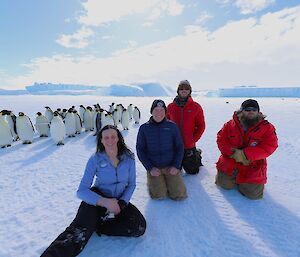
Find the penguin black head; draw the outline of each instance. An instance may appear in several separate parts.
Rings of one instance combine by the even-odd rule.
[[[56,110],[53,114],[53,116],[58,116],[59,114]]]
[[[43,114],[40,112],[35,113],[39,116],[41,116]]]
[[[24,116],[24,113],[22,112],[17,113],[20,115],[18,116]]]

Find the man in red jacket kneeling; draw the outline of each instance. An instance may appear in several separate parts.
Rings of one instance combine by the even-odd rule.
[[[232,120],[226,122],[221,130],[217,133],[217,144],[221,154],[216,166],[217,167],[216,184],[225,189],[232,189],[237,185],[240,193],[250,199],[259,199],[263,197],[264,184],[267,182],[267,162],[266,158],[272,154],[278,147],[278,140],[274,126],[266,120],[264,115],[260,111],[259,105],[257,101],[252,99],[248,99],[242,103],[240,109],[233,114]]]

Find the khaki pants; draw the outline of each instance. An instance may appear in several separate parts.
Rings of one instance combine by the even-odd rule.
[[[264,184],[256,184],[242,183],[237,185],[238,187],[239,192],[246,197],[253,200],[259,199],[263,197]],[[216,182],[215,180],[216,185],[228,190],[234,188],[236,184],[235,180],[235,176],[229,176],[222,172],[218,171],[216,177]]]
[[[187,196],[186,188],[180,173],[176,175],[170,175],[168,171],[168,169],[160,169],[161,174],[157,177],[151,176],[150,172],[147,172],[147,181],[149,193],[151,198],[154,199],[163,199],[167,197],[168,195],[171,199],[176,200],[182,200],[188,197]]]

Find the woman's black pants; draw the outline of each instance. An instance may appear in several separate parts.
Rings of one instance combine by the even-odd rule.
[[[105,219],[107,209],[102,207],[90,205],[82,201],[75,218],[72,222],[51,244],[40,257],[66,257],[77,256],[83,249],[93,233],[96,231],[98,235],[104,234],[111,236],[115,236],[138,237],[144,234],[146,227],[146,222],[144,217],[136,207],[130,203],[113,219]]]

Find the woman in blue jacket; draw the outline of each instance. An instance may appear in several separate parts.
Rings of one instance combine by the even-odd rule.
[[[115,126],[107,125],[101,129],[97,137],[97,151],[89,159],[81,182],[77,191],[77,195],[82,201],[75,218],[62,234],[60,234],[41,256],[44,257],[73,256],[77,256],[83,249],[94,231],[99,235],[103,234],[111,236],[117,236],[138,237],[144,234],[146,227],[146,222],[143,216],[137,208],[129,202],[136,186],[136,172],[134,156],[132,152],[128,149],[120,132]],[[95,177],[95,182],[93,183]]]
[[[158,99],[153,101],[150,111],[152,115],[149,121],[141,125],[138,134],[136,148],[138,157],[147,171],[147,183],[150,196],[154,199],[165,199],[167,196],[174,200],[184,200],[187,196],[186,189],[180,172],[184,149],[182,140],[179,129],[175,123],[166,119],[166,105],[162,100]]]

